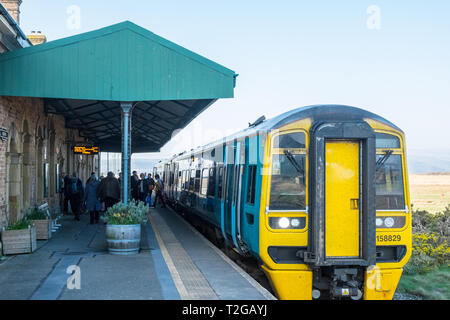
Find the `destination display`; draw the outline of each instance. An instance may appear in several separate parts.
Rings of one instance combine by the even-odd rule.
[[[99,153],[99,147],[91,146],[74,146],[73,149],[74,154],[90,155],[94,155]]]

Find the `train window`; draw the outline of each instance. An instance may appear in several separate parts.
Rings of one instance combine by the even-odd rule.
[[[194,192],[199,192],[200,190],[200,178],[201,172],[200,170],[196,170],[195,175],[195,181],[194,188]]]
[[[248,167],[248,172],[247,191],[247,197],[246,202],[251,205],[254,205],[255,201],[255,196],[256,178],[257,166],[253,165],[252,165]]]
[[[209,173],[208,190],[207,194],[210,196],[214,197],[215,193],[216,185],[216,168],[211,168]]]
[[[293,133],[283,134],[279,135],[274,138],[273,147],[274,148],[305,148],[306,146],[306,137],[304,133],[302,132],[295,132]]]
[[[223,166],[221,166],[219,167],[218,176],[218,198],[221,199],[222,199],[223,181],[224,170]]]
[[[277,154],[273,155],[270,197],[269,210],[306,210],[306,195],[305,172],[305,155],[295,154],[294,155],[289,152],[285,152],[284,154]]]
[[[399,138],[395,136],[390,134],[380,133],[376,133],[376,148],[383,148],[387,149],[388,148],[400,148],[400,142]]]
[[[401,210],[405,208],[404,185],[403,186],[402,160],[401,155],[392,155],[392,152],[385,152],[387,153],[377,155],[376,170],[376,209],[381,210]]]
[[[195,182],[195,178],[196,174],[195,170],[191,170],[191,172],[189,182],[189,191],[194,191]]]
[[[203,169],[202,173],[201,186],[201,192],[199,192],[203,195],[206,195],[208,190],[209,171],[209,169]]]

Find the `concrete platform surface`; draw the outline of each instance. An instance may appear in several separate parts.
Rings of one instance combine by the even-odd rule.
[[[142,229],[140,254],[125,256],[112,255],[107,252],[104,223],[90,225],[88,215],[83,215],[78,223],[72,216],[65,216],[60,221],[62,228],[55,233],[50,241],[38,241],[38,250],[31,254],[11,256],[0,262],[0,300],[181,300],[271,300],[275,298],[178,215],[170,209],[151,209],[149,213],[149,221]]]

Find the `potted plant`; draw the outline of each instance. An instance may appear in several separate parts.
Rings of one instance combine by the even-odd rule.
[[[3,254],[8,255],[26,253],[31,253],[35,251],[37,247],[36,240],[36,230],[33,224],[25,218],[13,224],[8,227],[7,229],[3,228],[1,236],[2,240],[3,248]]]
[[[146,223],[148,219],[147,217],[148,209],[143,202],[139,202],[137,205],[133,202],[126,204],[120,202],[109,208],[102,219],[107,223],[106,228],[106,238],[108,250],[112,254],[126,255],[138,253],[140,248],[141,230],[141,224]]]
[[[37,208],[35,208],[28,212],[27,219],[30,221],[34,223],[36,230],[36,236],[37,240],[47,240],[51,238],[52,234],[52,221],[45,211],[40,210]]]

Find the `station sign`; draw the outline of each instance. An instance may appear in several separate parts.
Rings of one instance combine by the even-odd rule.
[[[94,155],[99,153],[99,147],[93,146],[74,146],[73,149],[74,154],[87,155]]]

